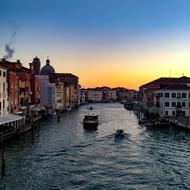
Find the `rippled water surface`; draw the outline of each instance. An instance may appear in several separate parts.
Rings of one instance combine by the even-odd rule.
[[[69,113],[64,113],[61,118],[61,122],[57,123],[56,117],[49,118],[41,122],[38,127],[18,139],[13,140],[6,143],[6,176],[0,180],[0,189],[13,190],[57,190],[61,189],[76,190],[80,189],[89,190],[115,190],[138,189],[190,189],[190,133],[184,131],[179,129],[169,128],[156,129],[138,126],[136,116],[131,112],[125,110],[121,104],[115,103],[111,104],[93,104],[94,111],[99,114],[100,123],[97,131],[84,131],[82,121],[84,114],[89,112],[89,106],[83,106],[77,110]],[[117,128],[123,128],[127,134],[124,139],[115,139],[114,134]]]

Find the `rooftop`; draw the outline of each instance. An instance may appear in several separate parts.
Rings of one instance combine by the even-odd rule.
[[[163,85],[172,84],[170,83],[175,84],[183,84],[183,83],[185,84],[190,83],[190,78],[185,76],[177,78],[163,77],[162,77],[158,79],[152,81],[141,86],[140,87],[140,88],[144,88],[149,86],[158,84],[159,85]]]

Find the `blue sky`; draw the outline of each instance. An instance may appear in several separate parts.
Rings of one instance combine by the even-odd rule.
[[[146,58],[148,63],[148,56],[155,55],[156,59],[156,52],[163,52],[167,49],[173,50],[173,53],[180,52],[182,57],[183,52],[189,48],[190,38],[190,0],[0,0],[0,22],[1,26],[0,37],[0,57],[4,56],[4,46],[11,41],[11,37],[15,31],[16,35],[13,40],[12,47],[16,50],[13,59],[20,59],[26,64],[32,60],[34,56],[40,57],[43,63],[48,55],[54,63],[55,68],[59,69],[64,66],[63,72],[66,71],[75,72],[82,75],[80,68],[77,70],[80,66],[80,62],[83,62],[83,67],[95,65],[94,57],[102,57],[98,61],[102,62],[102,64],[109,65],[109,60],[102,55],[108,56],[112,54],[125,57],[128,54],[136,56],[141,60],[142,56]],[[121,62],[116,62],[119,65],[127,67],[133,63],[122,62],[126,58],[123,58]],[[144,67],[146,67],[146,61],[143,62]],[[139,78],[139,83],[144,81]],[[185,60],[190,61],[188,56]],[[122,84],[128,85],[127,81]],[[157,55],[161,59],[160,54]],[[91,64],[89,60],[94,63]],[[163,67],[160,69],[167,69]],[[179,74],[175,71],[174,73]]]

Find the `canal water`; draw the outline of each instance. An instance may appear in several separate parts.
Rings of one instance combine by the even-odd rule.
[[[161,129],[159,128],[143,127],[138,125],[136,116],[132,112],[126,111],[120,103],[113,103],[111,104],[93,104],[94,112],[98,113],[100,121],[97,131],[87,131],[83,129],[82,121],[85,114],[89,112],[90,105],[83,106],[75,111],[63,114],[61,118],[61,122],[57,124],[57,119],[55,115],[43,121],[33,130],[22,136],[17,139],[7,142],[5,146],[6,152],[6,176],[0,179],[0,189],[7,190],[104,190],[151,189],[190,189],[190,133],[170,127]],[[123,128],[127,134],[124,139],[115,139],[114,134],[117,128]]]

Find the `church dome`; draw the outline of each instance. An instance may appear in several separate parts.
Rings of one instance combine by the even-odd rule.
[[[46,61],[46,65],[42,67],[41,72],[41,74],[46,75],[53,73],[55,73],[55,69],[50,65],[50,61],[48,58]]]

